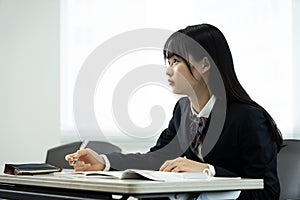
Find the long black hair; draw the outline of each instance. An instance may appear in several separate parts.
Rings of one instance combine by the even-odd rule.
[[[190,26],[186,28],[178,31],[171,35],[165,44],[164,51],[165,60],[175,54],[181,57],[186,63],[191,73],[191,64],[189,60],[189,55],[198,61],[202,59],[205,56],[209,56],[215,65],[221,76],[224,86],[228,105],[235,102],[245,103],[258,108],[262,110],[266,118],[268,126],[273,138],[276,142],[279,151],[282,146],[283,140],[281,133],[271,115],[261,106],[250,98],[250,97],[240,83],[236,75],[231,52],[225,37],[219,29],[209,24],[202,24],[198,25]],[[195,41],[206,51],[200,51],[193,48],[190,41],[182,38],[185,37],[191,38],[194,43]]]

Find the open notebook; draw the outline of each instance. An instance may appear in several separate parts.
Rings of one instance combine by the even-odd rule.
[[[88,177],[110,178],[117,179],[145,179],[157,181],[173,181],[187,179],[206,179],[210,177],[205,173],[201,172],[184,172],[180,173],[172,172],[164,172],[149,170],[128,169],[124,171],[97,171],[75,172],[63,172],[55,174],[57,175],[65,175],[70,174]]]

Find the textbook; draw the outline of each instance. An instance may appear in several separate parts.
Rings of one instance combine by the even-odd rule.
[[[165,172],[149,170],[128,169],[124,171],[103,171],[83,172],[79,172],[77,173],[82,174],[89,177],[93,176],[94,177],[106,178],[127,179],[145,179],[157,181],[173,181],[187,179],[205,179],[209,178],[208,174],[207,174],[203,172],[183,172],[179,173],[175,172]]]
[[[5,164],[4,174],[23,175],[28,175],[41,174],[45,174],[50,173],[63,171],[62,170],[61,168],[58,168],[49,164],[43,163],[32,163],[28,164]]]

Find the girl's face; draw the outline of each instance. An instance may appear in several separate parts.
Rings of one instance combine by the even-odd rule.
[[[195,76],[192,75],[186,63],[181,57],[174,55],[169,58],[168,59],[168,66],[167,71],[166,73],[169,77],[168,81],[170,86],[172,87],[172,91],[176,94],[181,94],[190,96],[191,95],[195,93],[195,88],[198,83],[199,85],[199,80],[196,80]]]

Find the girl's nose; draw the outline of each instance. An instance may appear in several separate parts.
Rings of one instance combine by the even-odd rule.
[[[168,67],[166,71],[166,75],[171,77],[173,75],[173,71],[171,67]]]

